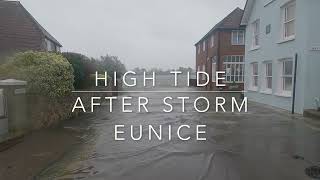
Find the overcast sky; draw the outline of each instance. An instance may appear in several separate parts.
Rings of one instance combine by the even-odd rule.
[[[237,7],[243,8],[245,4],[245,0],[20,0],[25,7],[38,21],[41,25],[45,28],[64,46],[62,50],[82,53],[90,57],[98,57],[102,55],[108,54],[119,56],[129,69],[136,67],[146,67],[172,68],[182,66],[189,66],[194,68],[195,64],[195,51],[194,44],[214,26],[219,21]]]

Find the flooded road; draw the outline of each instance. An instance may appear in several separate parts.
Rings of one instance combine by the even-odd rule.
[[[297,154],[313,161],[320,162],[320,131],[306,124],[301,116],[292,116],[287,112],[249,102],[248,113],[226,113],[210,111],[206,113],[198,113],[193,110],[193,101],[186,101],[186,113],[179,112],[180,105],[171,113],[163,113],[162,98],[169,95],[164,93],[150,92],[147,93],[134,93],[124,94],[120,96],[132,96],[134,100],[139,96],[148,96],[151,104],[149,113],[121,113],[121,103],[115,102],[114,107],[115,111],[110,114],[108,105],[104,105],[92,114],[87,114],[76,120],[68,122],[64,128],[80,129],[82,142],[77,145],[60,159],[44,170],[39,174],[38,179],[53,179],[134,180],[150,179],[155,180],[175,180],[179,179],[190,180],[277,180],[310,180],[304,173],[304,169],[311,165],[306,162],[293,159],[292,156]],[[191,129],[183,129],[183,136],[191,135],[191,139],[187,141],[181,141],[174,132],[170,141],[165,137],[160,141],[156,139],[149,140],[146,131],[141,141],[134,141],[130,139],[130,125],[141,126],[151,125],[172,126],[173,131],[181,125],[190,125]],[[114,141],[114,126],[119,124],[126,125],[124,136],[128,138],[124,141]],[[196,141],[194,127],[199,124],[206,124],[206,141]],[[191,100],[201,95],[212,98],[221,94],[213,93],[176,93],[169,96],[189,96]],[[178,88],[169,90],[190,91],[195,89]],[[167,136],[169,132],[165,131],[163,137]],[[226,98],[232,94],[223,94]]]

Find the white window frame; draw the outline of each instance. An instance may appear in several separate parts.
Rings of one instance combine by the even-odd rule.
[[[245,69],[244,62],[244,56],[242,55],[226,55],[228,56],[223,56],[223,63],[225,74],[225,82],[228,83],[243,83],[244,81],[244,67]],[[228,72],[228,69],[232,70],[233,68],[233,72]],[[239,68],[239,72],[238,70]]]
[[[251,77],[250,86],[250,90],[255,91],[257,91],[259,86],[259,63],[257,62],[253,62],[250,64],[251,68],[250,66],[251,70]],[[255,75],[254,68],[256,65],[256,73]],[[256,82],[257,84],[254,83]]]
[[[273,65],[272,61],[266,61],[264,62],[263,63],[263,67],[264,65],[263,71],[264,69],[263,76],[264,74],[263,83],[262,93],[270,94],[272,93],[273,85]],[[271,79],[271,87],[268,87],[269,79]],[[271,68],[271,74],[268,74],[269,70],[269,65],[272,65],[270,66]]]
[[[294,62],[292,57],[288,58],[284,58],[279,60],[280,65],[279,74],[280,74],[279,83],[280,84],[279,89],[278,95],[289,97],[293,96],[292,95],[293,83],[294,65]],[[284,74],[285,72],[285,62],[287,62],[290,61],[292,62],[292,68],[291,70],[292,74]],[[287,78],[291,78],[291,85],[290,90],[287,90],[285,81]]]
[[[214,47],[214,40],[215,42],[214,34],[212,34],[211,37],[211,47]]]
[[[252,49],[256,49],[260,47],[260,19],[255,20],[252,24]]]
[[[287,40],[291,40],[295,38],[295,28],[296,10],[296,1],[294,0],[287,3],[281,7],[282,20],[281,25],[282,23],[282,34],[281,36],[282,40],[286,41]],[[292,7],[294,7],[294,17],[291,19],[286,20],[288,9]],[[288,35],[286,34],[287,30],[287,26],[289,23],[293,23],[293,33],[292,35]]]
[[[244,30],[233,30],[231,34],[231,44],[234,45],[244,45],[245,39],[245,34]],[[241,32],[243,36],[242,37],[241,39],[240,34]],[[234,38],[236,34],[236,39],[234,39]],[[242,43],[241,41],[242,38]]]
[[[203,43],[202,47],[203,45],[203,52],[205,52],[206,48],[206,41],[204,39]]]

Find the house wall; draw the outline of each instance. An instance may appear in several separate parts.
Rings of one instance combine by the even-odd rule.
[[[303,8],[301,8],[305,18],[304,20],[307,28],[302,28],[307,36],[306,39],[306,62],[305,60],[306,65],[305,78],[306,86],[304,94],[305,98],[304,103],[305,109],[312,109],[316,108],[315,101],[315,97],[320,97],[320,50],[314,51],[310,50],[313,48],[320,48],[320,37],[319,33],[320,29],[319,13],[320,1],[318,0],[308,0],[308,3],[302,3]]]
[[[271,0],[256,0],[251,13],[246,31],[246,52],[245,56],[246,68],[245,88],[247,91],[246,96],[253,101],[271,105],[288,110],[291,110],[292,104],[292,96],[288,97],[279,94],[280,65],[279,60],[283,58],[294,57],[296,53],[298,54],[296,94],[296,101],[295,112],[302,113],[304,109],[310,107],[310,96],[315,96],[319,90],[319,83],[315,83],[316,79],[309,76],[320,77],[318,73],[315,69],[319,69],[319,61],[316,62],[309,59],[317,59],[319,53],[311,53],[308,49],[311,40],[318,44],[320,39],[313,38],[312,35],[317,35],[316,31],[320,28],[319,23],[315,23],[312,31],[311,24],[315,22],[309,20],[310,16],[315,16],[311,19],[315,19],[318,15],[317,13],[320,1],[314,0],[309,1],[297,0],[296,3],[295,40],[281,43],[281,6],[290,1],[287,0],[277,0],[265,5]],[[273,87],[271,94],[262,93],[263,61],[272,61],[273,77],[272,87]],[[260,17],[260,48],[255,50],[251,50],[253,29],[250,24]],[[251,67],[252,62],[259,62],[259,76],[258,89],[254,92],[250,87],[250,83],[252,82]],[[266,35],[266,26],[271,23],[271,32]]]
[[[201,51],[199,55],[197,50],[196,54],[197,52],[196,59],[196,70],[199,66],[202,68],[204,64],[206,68],[206,71],[209,75],[211,79],[212,75],[212,61],[213,57],[217,57],[217,71],[222,71],[223,69],[223,56],[228,55],[244,55],[244,49],[245,51],[244,45],[232,45],[231,42],[231,37],[232,31],[231,29],[229,30],[218,30],[214,32],[214,45],[212,48],[211,43],[211,36],[213,35],[209,35],[205,40],[207,43],[206,51],[204,53],[203,48],[203,41],[199,43],[201,48]],[[215,82],[211,82],[207,89],[215,89]],[[243,90],[243,86],[241,82],[239,88]],[[243,29],[234,29],[237,30],[245,30]],[[208,62],[207,58],[211,59]],[[196,44],[196,51],[198,47]]]

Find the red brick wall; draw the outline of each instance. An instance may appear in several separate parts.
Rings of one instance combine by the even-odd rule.
[[[204,64],[206,67],[206,71],[210,76],[211,79],[212,75],[212,58],[216,56],[217,58],[217,62],[218,70],[222,71],[223,69],[223,56],[228,55],[244,55],[245,46],[243,45],[232,45],[231,42],[231,38],[232,30],[218,30],[214,32],[214,45],[215,46],[211,47],[211,36],[208,36],[206,40],[207,44],[206,51],[204,52],[202,48],[203,48],[203,41],[196,45],[196,70],[200,65],[201,69]],[[210,85],[208,85],[207,89],[216,89],[215,84],[216,83],[210,83]],[[239,90],[243,90],[243,82],[242,84],[241,82]],[[200,45],[200,54],[198,54],[198,45]],[[208,62],[207,58],[211,59]],[[228,86],[224,89],[228,89]]]

